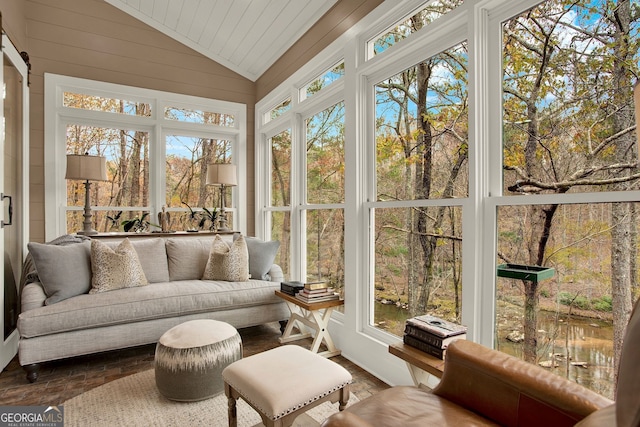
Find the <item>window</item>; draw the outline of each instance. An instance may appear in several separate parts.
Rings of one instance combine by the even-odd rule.
[[[340,62],[314,79],[303,87],[300,91],[300,102],[310,97],[330,85],[344,76],[344,62]]]
[[[120,229],[120,221],[143,215],[143,210],[148,212],[149,188],[149,132],[80,125],[67,125],[66,153],[98,155],[107,157],[107,175],[109,182],[92,182],[90,198],[97,206],[112,206],[116,207],[113,211],[105,210],[95,210],[92,219],[95,229],[103,232]],[[67,192],[67,215],[66,222],[69,232],[82,229],[85,200],[85,187],[83,181],[69,180],[66,182]]]
[[[615,373],[614,335],[623,330],[634,296],[633,281],[637,279],[637,203],[602,203],[598,193],[608,193],[615,199],[617,192],[638,189],[638,158],[632,87],[638,74],[639,48],[627,49],[619,40],[637,40],[640,23],[632,18],[628,3],[596,2],[588,6],[556,0],[550,0],[507,20],[502,25],[503,53],[503,130],[502,189],[504,197],[497,208],[498,240],[497,263],[532,265],[554,269],[554,278],[543,281],[498,279],[496,296],[496,346],[533,363],[539,363],[612,399],[615,391]],[[576,195],[575,203],[566,203],[567,195]],[[614,24],[609,18],[617,15],[622,25]],[[523,196],[529,202],[512,204]],[[547,202],[538,201],[543,196],[549,197]]]
[[[284,98],[300,96],[301,82],[314,82],[340,54],[345,60],[342,78],[298,103],[279,121],[257,124],[256,161],[265,182],[262,192],[256,187],[258,212],[256,230],[288,237],[289,274],[295,279],[325,268],[317,254],[337,271],[333,259],[343,258],[345,304],[343,313],[334,313],[331,326],[344,351],[394,385],[412,380],[388,353],[388,344],[401,341],[405,318],[426,312],[468,325],[468,338],[543,366],[608,397],[613,397],[618,348],[632,303],[638,299],[638,215],[640,187],[633,95],[639,60],[637,2],[505,0],[481,2],[407,0],[384,3],[339,39],[330,51],[317,56],[255,106],[262,115]],[[344,161],[333,171],[325,162],[336,162],[328,146],[310,146],[309,124],[331,121],[330,109],[339,104],[342,109]],[[497,275],[505,263],[552,270],[554,274],[535,285]],[[284,134],[289,147],[281,152],[282,180],[273,175],[274,142]],[[336,233],[318,237],[329,228],[339,231],[338,214],[342,214],[342,242]],[[267,190],[278,188],[291,197],[286,204]],[[323,253],[327,244],[337,249]],[[312,166],[322,160],[322,169]]]
[[[291,98],[289,97],[274,107],[264,114],[264,122],[267,123],[281,116],[285,113],[291,109]]]
[[[466,43],[462,43],[374,85],[376,106],[375,187],[377,203],[371,206],[376,221],[371,243],[375,249],[375,276],[371,285],[375,296],[374,317],[371,322],[398,336],[402,336],[405,318],[427,313],[451,320],[461,321],[461,273],[462,209],[453,205],[436,203],[426,205],[421,201],[468,197],[467,81],[466,76],[467,51]],[[396,206],[397,202],[404,202],[404,207]]]
[[[635,48],[628,51],[617,41],[629,37],[637,40],[640,24],[636,21],[629,22],[626,28],[618,28],[607,18],[612,13],[625,13],[622,4],[619,12],[606,9],[618,6],[601,3],[587,7],[555,0],[545,3],[503,23],[503,103],[504,125],[503,192],[510,195],[535,194],[552,194],[620,190],[626,190],[639,172],[636,163],[638,159],[637,140],[634,135],[633,96],[632,88],[639,68],[637,64],[640,56]],[[617,62],[611,58],[626,55]],[[605,31],[602,37],[596,34]]]
[[[233,145],[231,141],[212,138],[190,137],[182,135],[166,135],[166,167],[165,171],[166,189],[166,206],[192,209],[202,207],[210,209],[220,206],[220,192],[206,186],[207,165],[211,163],[233,163],[232,154]],[[198,229],[198,223],[191,215],[186,213],[170,217],[169,225],[171,229],[179,230]],[[225,199],[225,206],[230,206],[229,201]]]
[[[405,39],[429,24],[462,4],[465,0],[436,0],[430,2],[419,10],[403,20],[394,25],[375,37],[367,43],[368,51],[368,60],[385,51],[393,46],[401,40]]]
[[[344,210],[342,206],[344,198],[344,104],[340,102],[306,119],[306,203],[302,205],[308,208],[304,213],[306,217],[306,280],[325,280],[338,291],[342,291],[344,282]]]
[[[288,279],[295,280],[326,280],[338,290],[342,290],[344,279],[344,102],[337,102],[301,121],[304,139],[294,140],[296,132],[290,128],[279,131],[268,139],[270,176],[268,205],[265,209],[271,240],[279,240],[281,244],[277,260]],[[291,263],[302,259],[306,260],[292,269]],[[299,172],[294,176],[294,170]]]
[[[82,229],[84,198],[84,186],[82,182],[64,179],[65,154],[90,154],[106,156],[108,181],[91,183],[92,226],[99,232],[122,231],[122,221],[143,216],[152,224],[158,224],[157,215],[164,208],[170,215],[169,227],[173,230],[195,229],[191,213],[202,208],[212,209],[219,206],[219,192],[205,183],[208,163],[236,163],[240,171],[245,170],[245,135],[243,123],[246,119],[246,109],[243,105],[47,74],[46,97],[52,107],[48,135],[56,140],[46,144],[46,157],[52,160],[45,169],[47,202],[62,209],[47,209],[47,235],[52,237]],[[237,194],[243,190],[244,174],[240,173],[238,187],[227,193],[226,207],[231,213],[230,221],[238,231],[245,227],[240,216],[245,203]],[[58,134],[54,129],[65,129],[64,134]]]
[[[270,186],[270,202],[267,210],[270,214],[269,218],[271,225],[270,238],[281,242],[276,261],[281,267],[286,277],[290,277],[290,262],[291,218],[290,214],[291,198],[291,158],[292,149],[291,130],[287,129],[269,139],[271,164],[271,175],[269,180]]]
[[[124,99],[117,99],[96,95],[92,95],[70,92],[64,92],[63,97],[63,106],[71,108],[77,108],[83,110],[96,111],[147,117],[151,117],[151,108],[149,104],[142,102],[142,103]]]
[[[195,110],[187,108],[171,107],[165,107],[165,119],[194,123],[205,124],[228,127],[234,127],[235,123],[235,119],[233,115],[229,114],[212,112],[199,110]]]
[[[306,201],[311,204],[321,204],[342,203],[344,199],[344,137],[343,133],[344,123],[344,104],[341,102],[326,109],[312,116],[306,120],[306,172],[307,182]]]

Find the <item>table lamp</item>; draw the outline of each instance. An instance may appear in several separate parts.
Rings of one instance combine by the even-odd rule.
[[[77,234],[84,235],[96,235],[98,232],[92,228],[91,219],[92,216],[90,202],[90,181],[107,181],[106,164],[106,157],[100,156],[92,156],[87,154],[83,155],[69,154],[66,156],[67,162],[65,179],[74,180],[84,180],[85,192],[85,200],[83,230],[77,232]]]
[[[218,216],[219,222],[218,231],[227,231],[231,230],[227,226],[227,221],[225,209],[225,193],[226,187],[237,185],[237,178],[236,165],[225,163],[212,163],[207,165],[207,172],[206,185],[220,186],[220,212]]]

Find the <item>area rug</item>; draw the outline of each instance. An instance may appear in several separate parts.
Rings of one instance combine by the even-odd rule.
[[[224,393],[210,399],[197,402],[174,402],[163,397],[156,388],[154,370],[152,369],[113,381],[84,393],[69,400],[64,403],[64,426],[69,427],[157,426],[228,426],[227,399]],[[338,403],[325,402],[297,418],[294,426],[301,427],[317,426],[329,416],[338,411]],[[260,416],[240,398],[237,405],[238,427],[262,426]],[[349,406],[359,400],[352,394],[350,394]]]

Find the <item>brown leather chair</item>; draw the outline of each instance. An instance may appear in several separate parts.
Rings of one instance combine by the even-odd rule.
[[[448,426],[519,426],[552,427],[573,426],[640,427],[640,310],[636,304],[626,332],[619,370],[619,377],[615,403],[576,383],[567,380],[542,368],[503,353],[466,340],[457,340],[449,345],[442,379],[434,390],[411,386],[398,386],[387,389],[351,406],[327,419],[321,427]]]

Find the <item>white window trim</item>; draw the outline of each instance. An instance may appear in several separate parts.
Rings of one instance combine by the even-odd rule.
[[[246,184],[247,150],[246,131],[247,109],[245,104],[217,100],[77,78],[45,73],[45,110],[44,172],[45,178],[45,240],[49,241],[66,232],[66,184],[65,179],[66,157],[66,124],[70,119],[75,123],[83,123],[140,130],[150,132],[150,171],[149,206],[139,207],[149,211],[154,219],[165,203],[165,136],[171,134],[203,136],[229,140],[233,143],[233,157],[238,169],[238,185],[232,193],[232,205],[226,209],[233,214],[234,229],[246,234],[247,228],[247,188]],[[149,103],[152,109],[152,117],[140,117],[63,107],[62,94],[66,91],[118,98]],[[216,126],[182,122],[165,119],[162,111],[169,106],[232,114],[235,118],[233,127]]]

